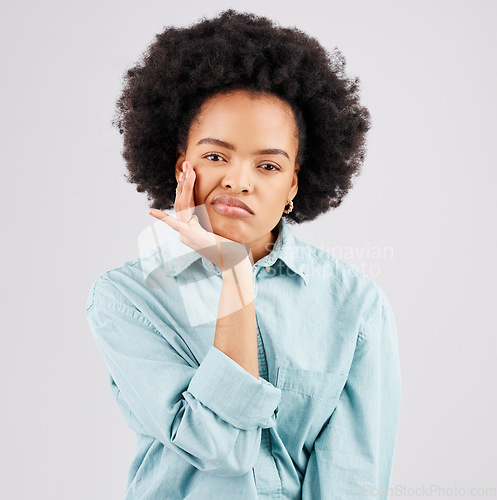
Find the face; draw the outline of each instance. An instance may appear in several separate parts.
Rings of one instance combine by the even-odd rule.
[[[288,202],[296,196],[299,165],[295,163],[298,147],[297,126],[292,109],[286,102],[271,94],[252,94],[242,89],[225,94],[218,94],[206,100],[190,128],[186,151],[178,151],[179,155],[176,165],[176,179],[181,172],[181,164],[185,160],[191,163],[196,173],[194,192],[196,214],[205,229],[235,241],[248,244],[251,249],[255,262],[269,253],[277,235],[271,232],[279,221]],[[237,217],[217,203],[215,209],[213,203],[218,195],[226,195],[240,200],[248,206],[252,213],[246,217]],[[198,210],[201,205],[206,209]]]

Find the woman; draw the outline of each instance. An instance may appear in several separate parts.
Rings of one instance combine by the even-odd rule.
[[[263,18],[230,10],[185,29],[169,28],[159,34],[141,62],[128,72],[115,123],[124,135],[124,152],[131,181],[153,201],[151,213],[171,231],[159,249],[102,275],[93,284],[87,304],[88,321],[107,364],[112,393],[129,427],[137,433],[137,451],[128,475],[126,499],[244,499],[261,498],[346,499],[368,495],[385,497],[392,469],[400,404],[400,375],[395,321],[389,302],[378,284],[358,269],[294,237],[288,223],[309,221],[340,204],[363,163],[365,135],[370,125],[368,111],[358,103],[358,82],[345,77],[343,56],[336,50],[332,58],[316,40],[296,29],[284,29]],[[176,218],[157,210],[175,208]]]

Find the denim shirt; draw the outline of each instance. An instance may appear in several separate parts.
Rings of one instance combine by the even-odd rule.
[[[128,472],[125,500],[180,499],[345,499],[370,495],[385,499],[392,469],[401,400],[401,382],[396,327],[392,309],[381,287],[364,272],[320,249],[297,239],[283,218],[278,224],[278,236],[272,251],[253,265],[253,286],[256,317],[259,372],[258,379],[213,345],[222,283],[221,269],[179,241],[178,233],[168,227],[166,240],[133,260],[98,277],[90,289],[86,311],[92,334],[108,367],[110,390],[129,428],[136,432],[136,453]]]

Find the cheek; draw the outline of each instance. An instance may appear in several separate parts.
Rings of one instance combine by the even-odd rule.
[[[220,184],[222,180],[222,176],[219,175],[219,171],[217,172],[213,172],[212,169],[206,168],[202,166],[197,166],[195,169],[195,191],[199,193],[203,193],[206,195]]]
[[[264,197],[269,206],[279,206],[287,201],[287,197],[290,187],[282,184],[276,184],[278,185],[268,186],[268,189],[264,189]]]
[[[208,196],[209,191],[209,187],[208,178],[204,175],[199,174],[198,170],[195,170],[195,175],[194,194],[195,200],[197,204],[204,202],[206,196]]]

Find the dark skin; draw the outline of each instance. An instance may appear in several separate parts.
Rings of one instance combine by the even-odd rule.
[[[255,97],[242,89],[230,94],[211,98],[203,106],[189,133],[187,150],[179,154],[176,165],[178,185],[174,207],[177,219],[156,209],[149,213],[179,232],[180,241],[207,258],[221,269],[223,281],[213,345],[258,379],[257,329],[253,296],[252,265],[271,251],[277,236],[273,230],[281,218],[284,208],[297,192],[299,166],[295,163],[298,147],[296,124],[291,110],[285,102],[275,96],[261,95]],[[253,213],[243,218],[222,214],[213,209],[212,201],[216,196],[225,194],[235,197],[248,205]]]
[[[275,96],[264,94],[254,97],[246,91],[238,90],[227,95],[215,96],[207,101],[191,127],[186,152],[180,151],[176,163],[177,193],[174,207],[179,219],[175,219],[159,210],[153,209],[150,213],[180,233],[180,240],[202,255],[202,250],[218,243],[238,242],[249,247],[252,260],[247,256],[252,265],[270,252],[277,235],[273,230],[279,221],[288,201],[294,198],[298,189],[298,175],[299,165],[295,163],[298,146],[295,121],[290,107],[283,101]],[[246,218],[238,218],[221,215],[212,208],[211,201],[218,194],[228,194],[245,202],[254,212],[253,216]],[[211,253],[204,256],[220,267],[222,255],[217,258]],[[208,138],[220,140],[235,149],[211,142],[198,143]],[[241,248],[231,245],[235,254],[240,255]],[[269,151],[273,154],[252,154],[261,150]],[[181,178],[183,166],[186,170]]]

